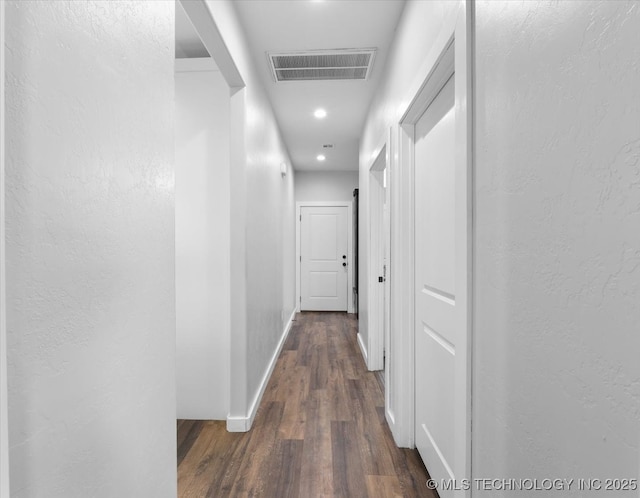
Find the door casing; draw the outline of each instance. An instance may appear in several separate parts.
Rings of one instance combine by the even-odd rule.
[[[0,2],[0,498],[9,498],[9,464],[8,423],[7,379],[6,336],[6,288],[5,265],[5,157],[5,145],[4,141],[5,131],[5,92],[4,88],[5,76],[5,2]]]
[[[301,292],[301,207],[347,207],[347,252],[350,256],[349,257],[347,269],[347,313],[354,313],[354,305],[352,292],[353,280],[353,261],[355,261],[353,251],[353,228],[352,201],[300,201],[296,203],[296,312],[300,312]]]
[[[389,202],[390,183],[389,166],[389,149],[386,138],[381,144],[369,170],[369,213],[368,222],[369,248],[368,261],[369,301],[367,309],[367,345],[363,341],[362,336],[358,333],[358,340],[369,371],[381,370],[385,367],[384,363],[385,349],[389,348],[385,341],[385,327],[388,327],[387,319],[389,315],[390,258],[387,257],[386,277],[383,273],[383,264],[384,254],[390,235],[390,225],[385,225],[383,207],[385,199]],[[384,174],[388,177],[386,188],[382,186]],[[378,279],[385,276],[385,281],[380,283]]]

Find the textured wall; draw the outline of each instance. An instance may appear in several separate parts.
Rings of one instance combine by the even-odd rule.
[[[358,187],[358,172],[310,172],[300,171],[296,173],[295,182],[295,198],[297,202],[304,201],[353,201],[353,190]]]
[[[174,2],[11,2],[7,2],[7,263],[9,387],[12,496],[57,498],[172,497],[176,495],[175,440],[175,350],[173,150],[173,100]]]
[[[475,334],[474,441],[474,477],[637,478],[639,469],[640,397],[640,192],[640,3],[631,1],[531,2],[489,1],[477,3],[476,172]],[[486,496],[514,496],[489,491]]]
[[[176,80],[176,330],[177,416],[181,419],[205,419],[226,420],[229,408],[230,288],[230,192],[229,135],[230,118],[229,88],[218,69],[206,71],[176,71]],[[213,61],[198,59],[197,63],[206,62],[215,69]],[[185,60],[176,60],[177,67]]]

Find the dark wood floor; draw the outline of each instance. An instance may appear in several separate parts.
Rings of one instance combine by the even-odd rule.
[[[367,371],[356,342],[357,321],[346,313],[307,312],[298,314],[266,390],[251,431],[247,433],[227,433],[224,421],[178,421],[178,488],[180,498],[225,497],[306,498],[329,497],[355,498],[364,497],[438,497],[426,487],[428,475],[416,451],[396,448],[384,417],[384,396],[375,374]]]

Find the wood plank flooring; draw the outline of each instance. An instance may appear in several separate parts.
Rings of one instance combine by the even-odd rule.
[[[436,493],[427,489],[428,475],[416,451],[396,447],[384,417],[384,395],[375,374],[367,371],[356,342],[357,322],[350,314],[327,312],[306,312],[298,314],[266,390],[252,428],[249,433],[228,433],[222,421],[178,421],[178,489],[180,498],[260,497],[269,498],[316,498],[329,497],[352,498],[437,497]]]

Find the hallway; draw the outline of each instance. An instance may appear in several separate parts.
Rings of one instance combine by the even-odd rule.
[[[350,497],[436,497],[426,486],[428,476],[416,450],[397,449],[384,418],[384,394],[374,373],[367,371],[356,342],[357,320],[346,313],[306,312],[297,315],[267,388],[251,431],[246,433],[228,433],[223,421],[178,421],[178,489],[180,498],[223,497],[298,497],[307,498],[323,496]]]
[[[563,482],[540,497],[582,496],[581,483],[612,482],[607,498],[637,496],[640,463],[640,1],[323,0],[0,1],[0,498],[107,498],[428,496],[426,466],[442,498],[529,497],[532,480]],[[337,268],[315,272],[313,297],[339,298],[340,312],[300,312],[312,270],[307,259]],[[303,211],[324,206],[340,208],[305,245]],[[343,207],[347,213],[347,248],[322,235],[342,226]],[[385,396],[373,373],[381,367],[386,350]]]

